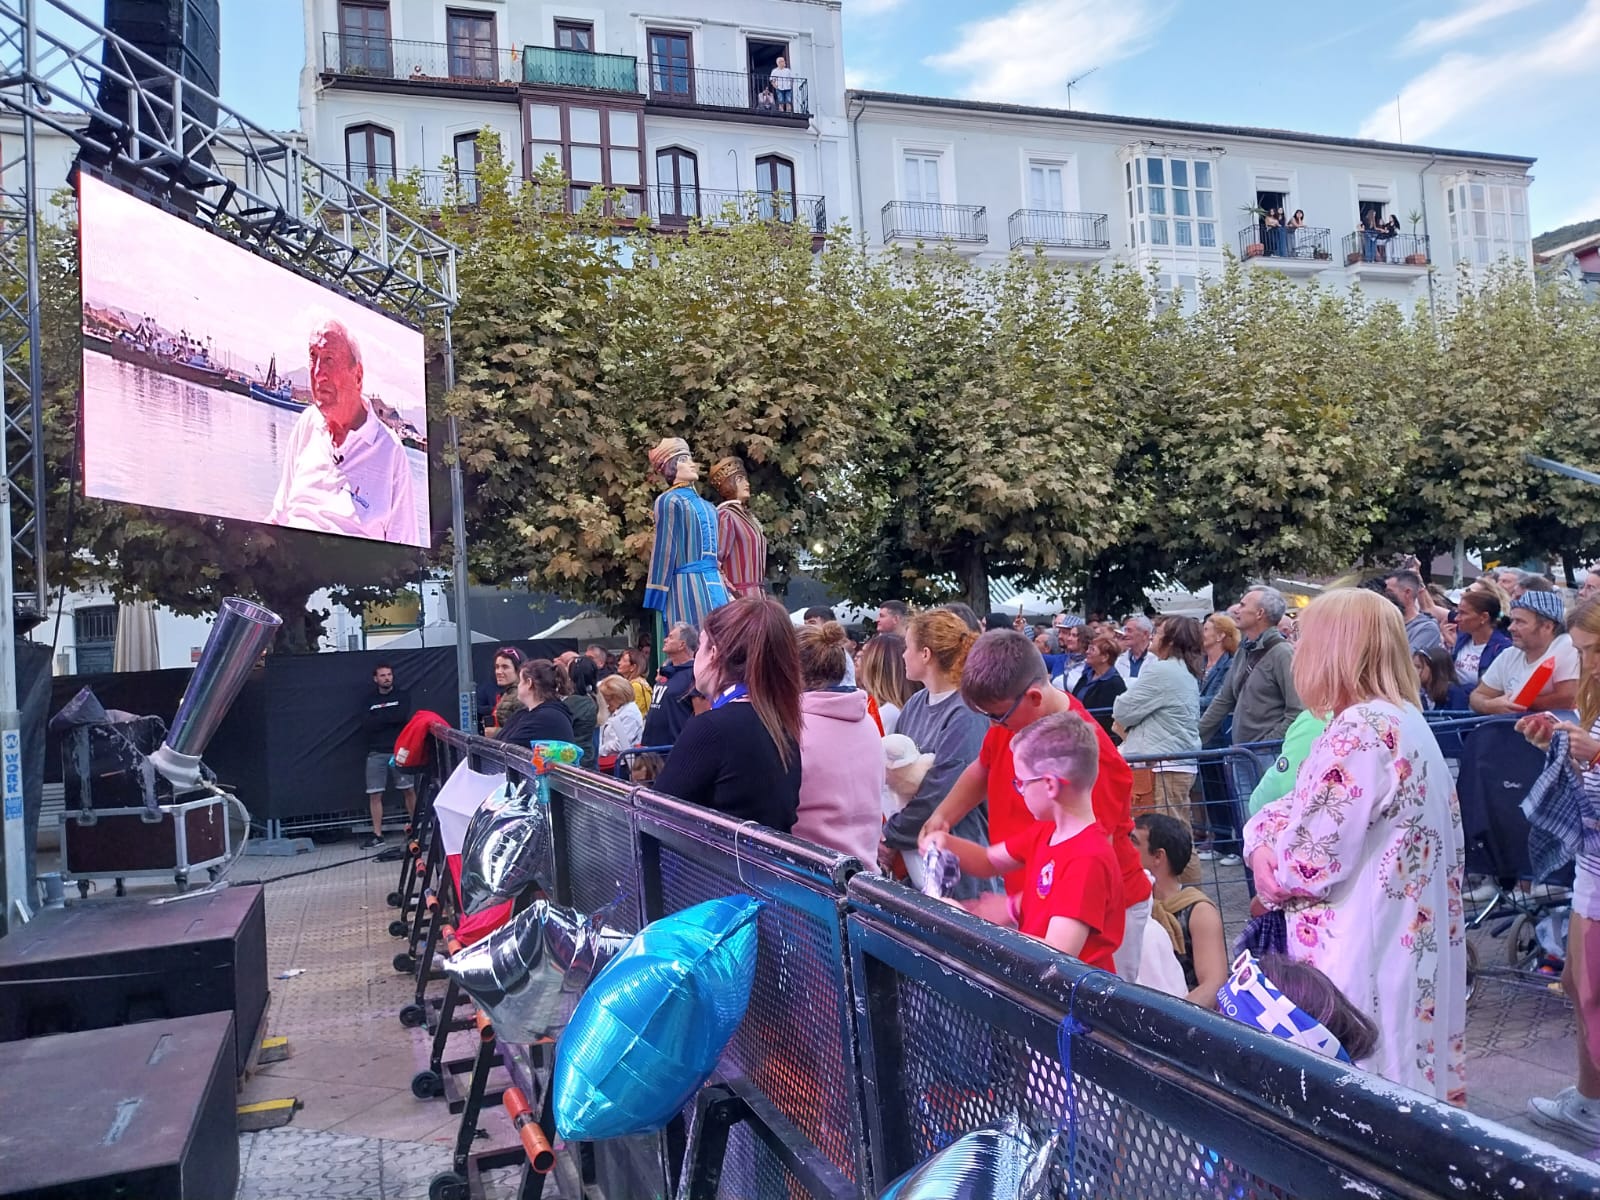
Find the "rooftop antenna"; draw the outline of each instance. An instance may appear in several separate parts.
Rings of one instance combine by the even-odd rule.
[[[1068,111],[1072,111],[1072,89],[1098,70],[1098,67],[1093,67],[1072,79],[1066,84],[1067,96],[1067,106]]]

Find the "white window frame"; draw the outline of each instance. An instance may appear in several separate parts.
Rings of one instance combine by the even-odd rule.
[[[1030,172],[1034,164],[1060,168],[1062,172],[1062,200],[1064,212],[1082,212],[1081,205],[1077,156],[1073,154],[1024,147],[1019,150],[1020,209],[1032,209]]]
[[[1139,256],[1156,259],[1177,276],[1183,266],[1194,265],[1194,275],[1203,276],[1207,266],[1220,266],[1224,249],[1232,235],[1222,207],[1219,155],[1202,153],[1202,148],[1158,147],[1142,144],[1124,147],[1117,160],[1119,203],[1116,219],[1120,229],[1130,233],[1130,251]],[[1193,222],[1195,229],[1193,245],[1178,245],[1175,230],[1169,227],[1169,241],[1158,244],[1148,238],[1151,213],[1137,209],[1130,215],[1128,209],[1136,195],[1144,195],[1148,205],[1147,159],[1163,158],[1165,180],[1161,186],[1171,194],[1170,165],[1175,158],[1187,162],[1191,179],[1185,190],[1192,194],[1198,192],[1193,175],[1196,162],[1207,164],[1211,174],[1211,187],[1213,215],[1202,218],[1197,211],[1179,219]],[[1215,231],[1214,246],[1202,246],[1199,240],[1199,226],[1202,221],[1212,223]],[[1170,222],[1176,218],[1170,205],[1159,217]],[[1146,223],[1145,238],[1140,239],[1138,225]],[[1130,167],[1135,171],[1132,185],[1127,181]]]
[[[939,163],[939,174],[940,204],[958,204],[956,183],[955,148],[954,142],[942,142],[919,139],[897,139],[893,143],[894,200],[907,203],[908,198],[905,194],[903,165],[906,155],[911,154],[936,157]]]
[[[1531,262],[1531,220],[1528,203],[1529,179],[1485,172],[1464,171],[1441,178],[1444,208],[1444,231],[1450,242],[1452,262],[1466,262],[1477,270],[1492,265],[1503,255],[1525,265]],[[1484,188],[1485,239],[1489,243],[1487,261],[1480,261],[1476,251],[1477,234],[1461,235],[1461,221],[1476,211],[1471,205],[1471,190],[1474,186]],[[1498,238],[1494,233],[1493,219],[1500,211],[1493,206],[1493,188],[1506,190],[1506,235]],[[1525,236],[1517,237],[1512,221],[1519,216],[1523,219]],[[1512,194],[1522,194],[1522,213],[1513,212]],[[1459,197],[1460,188],[1467,188],[1467,199],[1464,206]],[[1471,253],[1462,254],[1463,247]]]

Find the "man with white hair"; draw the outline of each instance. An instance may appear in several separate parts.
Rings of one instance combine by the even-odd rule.
[[[1142,614],[1135,614],[1126,619],[1119,636],[1124,648],[1115,665],[1118,672],[1127,680],[1137,679],[1148,655],[1153,636],[1153,623],[1150,618]]]
[[[371,410],[363,394],[363,365],[359,345],[341,322],[325,318],[314,327],[309,338],[309,371],[312,402],[296,421],[283,452],[282,474],[268,522],[297,528],[364,537],[411,545],[425,545],[426,531],[419,530],[410,463],[400,440]]]

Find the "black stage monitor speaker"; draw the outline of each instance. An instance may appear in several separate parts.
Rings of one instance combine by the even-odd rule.
[[[106,0],[106,28],[195,86],[194,93],[185,87],[183,109],[189,116],[208,127],[217,124],[217,104],[200,96],[201,92],[217,95],[220,83],[220,0]],[[127,87],[103,75],[98,98],[101,107],[122,121],[135,120]],[[162,81],[166,79],[141,60],[124,61],[123,55],[108,46],[101,57],[106,66],[122,74],[130,74],[141,80]],[[120,151],[129,149],[130,136],[96,119],[89,128],[89,138]],[[118,171],[108,157],[85,149],[83,158],[93,165]],[[171,89],[161,82],[151,89],[164,101],[171,103]],[[142,128],[154,115],[145,108],[135,115]],[[160,125],[170,128],[170,114],[160,114]],[[185,139],[187,145],[193,150],[198,140]],[[197,150],[209,158],[209,150]]]

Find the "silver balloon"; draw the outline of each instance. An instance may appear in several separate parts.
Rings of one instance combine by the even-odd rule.
[[[564,907],[551,906],[545,925],[546,949],[555,965],[564,972],[563,991],[581,992],[607,962],[629,944],[633,935],[622,929],[615,916],[618,903],[614,901],[589,916]]]
[[[1038,1141],[1014,1116],[999,1124],[983,1127],[963,1136],[890,1185],[878,1200],[1027,1200],[1036,1195],[1044,1179],[1055,1140]]]
[[[529,1043],[544,1035],[557,1020],[561,976],[546,964],[544,953],[544,928],[549,905],[541,898],[482,940],[444,961],[445,970],[492,1020],[497,1036],[511,1043]]]
[[[536,882],[547,892],[553,891],[553,839],[549,809],[536,787],[526,780],[510,778],[481,803],[470,819],[462,845],[461,902],[464,915],[473,915],[520,894]]]

